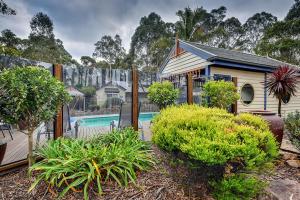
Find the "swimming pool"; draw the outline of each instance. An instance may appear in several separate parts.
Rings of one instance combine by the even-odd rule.
[[[115,120],[118,121],[119,119],[119,115],[110,115],[108,116],[98,116],[92,117],[92,116],[80,118],[75,119],[78,120],[80,120],[80,126],[87,127],[105,126],[110,126],[110,123]],[[154,116],[158,114],[159,113],[153,112],[149,113],[140,113],[139,117],[139,121],[143,122],[150,121]]]

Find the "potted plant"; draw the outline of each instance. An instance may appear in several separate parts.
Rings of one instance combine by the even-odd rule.
[[[25,133],[28,135],[28,158],[29,166],[31,166],[33,162],[33,134],[36,128],[42,123],[50,120],[54,117],[58,110],[62,105],[70,100],[70,97],[65,88],[63,83],[54,78],[48,70],[38,67],[18,67],[6,70],[0,73],[0,82],[2,95],[0,95],[0,117],[6,122],[12,124],[19,124],[23,128],[27,130]]]

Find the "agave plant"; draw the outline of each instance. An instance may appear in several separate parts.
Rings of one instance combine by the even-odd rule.
[[[269,93],[269,95],[274,94],[272,95],[278,99],[278,115],[281,116],[281,105],[283,98],[284,98],[288,96],[295,96],[297,91],[297,85],[299,82],[297,69],[294,68],[289,66],[280,66],[272,73],[268,76],[266,83],[266,87]]]

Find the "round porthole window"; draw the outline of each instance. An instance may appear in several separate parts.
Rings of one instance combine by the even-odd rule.
[[[290,100],[290,96],[291,98],[290,94],[288,95],[286,95],[286,96],[282,98],[282,102],[285,104],[287,104]]]
[[[241,99],[243,103],[247,105],[251,103],[253,101],[254,97],[254,87],[253,89],[252,85],[248,84],[245,84],[241,89]]]

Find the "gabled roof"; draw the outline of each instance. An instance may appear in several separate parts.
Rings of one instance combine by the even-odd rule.
[[[254,65],[270,67],[275,68],[281,65],[286,65],[288,64],[268,57],[255,55],[256,54],[245,53],[240,51],[234,50],[230,50],[226,49],[207,46],[194,42],[190,42],[182,41],[180,39],[180,42],[188,44],[195,47],[201,51],[201,50],[209,54],[207,60],[209,61],[220,60],[234,62],[247,64]]]

